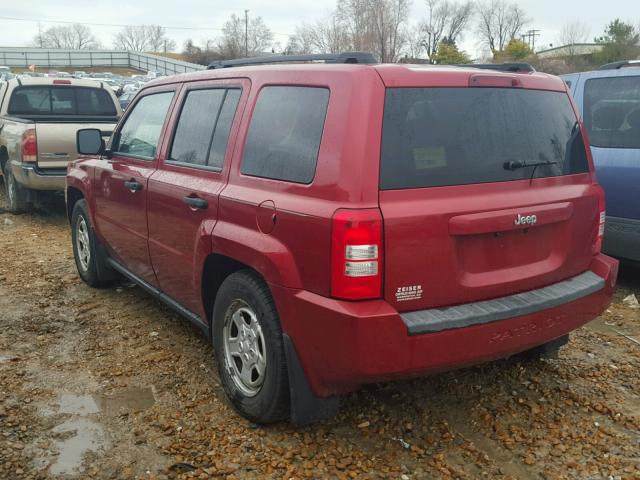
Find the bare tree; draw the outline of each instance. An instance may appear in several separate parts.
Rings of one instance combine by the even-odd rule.
[[[223,34],[218,43],[218,48],[222,56],[228,58],[235,58],[245,56],[245,21],[233,13],[229,19],[222,28]],[[273,36],[271,31],[264,22],[262,17],[252,17],[247,26],[247,52],[249,56],[258,54],[271,47]]]
[[[169,52],[175,50],[176,46],[175,42],[167,37],[165,28],[158,25],[149,25],[145,27],[147,39],[147,50],[154,52]]]
[[[94,36],[88,26],[80,24],[73,24],[62,26],[53,26],[44,31],[40,31],[34,38],[33,43],[37,46],[43,48],[85,49],[97,48],[99,43]]]
[[[114,39],[114,48],[137,52],[142,52],[147,50],[147,34],[145,26],[126,26],[118,33],[117,33]]]
[[[147,51],[156,52],[166,52],[175,50],[176,46],[175,42],[166,36],[166,30],[162,27],[158,25],[142,25],[138,26],[126,26],[114,37],[114,47],[120,49],[139,52]]]
[[[427,8],[427,18],[422,22],[421,27],[423,34],[422,41],[427,54],[430,60],[433,61],[437,53],[437,49],[441,42],[446,39],[451,42],[456,42],[461,36],[473,13],[473,5],[471,2],[461,3],[450,2],[449,0],[426,0]]]
[[[566,50],[569,57],[574,57],[577,53],[578,50],[575,44],[585,43],[589,39],[590,31],[589,27],[585,24],[578,21],[568,23],[563,26],[558,38],[560,46],[566,46]]]
[[[477,4],[478,22],[477,31],[482,43],[486,46],[493,52],[502,51],[511,39],[516,37],[524,25],[528,22],[524,10],[515,3],[508,3],[504,0],[489,0]]]
[[[372,23],[373,31],[372,41],[373,51],[378,57],[381,62],[395,62],[398,60],[407,40],[407,21],[410,5],[408,0],[373,0],[370,5],[370,19]]]
[[[319,20],[312,24],[304,23],[295,29],[300,49],[300,53],[335,53],[352,49],[353,48],[345,24],[340,20],[336,14],[332,14],[325,19]]]
[[[335,15],[335,21],[343,28],[345,33],[349,40],[350,48],[357,51],[364,51],[371,48],[373,34],[371,8],[372,0],[338,0]]]

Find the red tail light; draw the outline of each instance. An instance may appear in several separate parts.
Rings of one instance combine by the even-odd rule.
[[[21,144],[22,162],[37,162],[37,154],[36,129],[28,129],[23,133],[22,138]]]
[[[600,187],[598,187],[598,202],[597,231],[596,240],[593,247],[593,253],[597,254],[601,252],[603,239],[604,235],[606,214],[605,207],[605,198],[603,189]]]
[[[355,210],[341,209],[334,214],[332,222],[331,283],[331,293],[333,297],[351,300],[359,300],[380,298],[382,294],[382,278],[383,272],[382,217],[378,209]]]
[[[58,79],[53,81],[53,84],[59,84],[70,85],[72,82],[69,80],[60,80]]]

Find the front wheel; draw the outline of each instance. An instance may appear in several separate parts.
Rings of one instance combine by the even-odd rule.
[[[78,273],[84,282],[93,287],[100,287],[109,284],[114,277],[114,271],[106,264],[106,257],[99,245],[92,227],[85,200],[79,200],[73,207],[71,219],[72,239],[72,244],[75,261]]]
[[[222,283],[215,300],[213,316],[213,339],[218,365],[219,374],[226,393],[234,407],[246,418],[256,423],[269,423],[285,419],[289,416],[289,398],[288,375],[280,323],[269,289],[261,278],[254,271],[244,270],[231,275]]]

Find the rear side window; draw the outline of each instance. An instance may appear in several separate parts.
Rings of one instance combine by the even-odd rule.
[[[382,143],[380,185],[381,189],[401,189],[507,181],[581,173],[589,170],[583,139],[568,96],[562,92],[500,88],[389,88],[386,93]],[[541,166],[510,169],[504,167],[510,162],[529,164],[549,163]]]
[[[17,88],[12,93],[8,110],[8,114],[21,115],[77,115],[100,116],[117,116],[116,108],[111,96],[103,89],[87,87],[52,86],[26,86]]]
[[[585,83],[584,104],[584,118],[591,144],[597,147],[622,148],[640,148],[640,75],[631,77],[618,77],[590,79]]]
[[[218,170],[222,168],[223,161],[227,146],[230,129],[240,96],[240,89],[215,89],[192,90],[186,96],[178,122],[169,158],[171,162],[210,167]]]
[[[329,90],[325,88],[305,87],[274,86],[262,88],[257,101],[247,136],[241,173],[247,175],[307,184],[311,182],[314,176],[329,98]]]
[[[120,130],[118,137],[118,144],[115,152],[131,156],[149,159],[155,158],[160,135],[174,92],[165,92],[144,96],[137,102]]]

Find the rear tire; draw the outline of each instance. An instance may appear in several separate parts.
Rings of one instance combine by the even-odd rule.
[[[72,244],[75,262],[79,274],[83,281],[92,287],[101,287],[109,285],[115,277],[115,273],[107,263],[106,256],[95,235],[88,212],[85,199],[83,199],[76,202],[73,208],[71,219]]]
[[[219,373],[225,392],[233,405],[241,415],[253,422],[260,423],[271,423],[289,418],[289,395],[288,374],[280,322],[270,291],[262,279],[252,270],[244,270],[232,274],[222,283],[215,300],[213,316],[213,342],[218,364]]]
[[[7,206],[6,208],[10,213],[19,214],[27,212],[31,210],[32,206],[29,200],[29,196],[28,191],[17,182],[11,170],[10,161],[6,161],[3,173]]]

